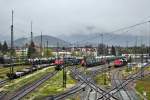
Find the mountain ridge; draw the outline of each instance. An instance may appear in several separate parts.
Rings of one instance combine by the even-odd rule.
[[[56,47],[57,46],[57,42],[61,48],[62,45],[62,47],[64,46],[68,46],[69,44],[69,42],[67,42],[61,39],[48,35],[42,35],[42,44],[43,46],[47,46],[47,40],[48,42],[48,46],[51,47]],[[21,37],[23,38],[19,38],[14,41],[14,45],[17,47],[20,47],[25,46],[25,45],[30,43],[31,39],[29,38]],[[35,44],[35,45],[40,46],[41,42],[41,36],[39,35],[40,36],[35,36],[33,39],[33,40]]]

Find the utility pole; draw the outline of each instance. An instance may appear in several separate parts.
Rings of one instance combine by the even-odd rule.
[[[66,73],[66,67],[67,65],[64,60],[63,69],[63,87],[66,88],[66,82],[67,78]]]
[[[104,49],[103,36],[103,32],[101,35],[102,48],[102,58],[105,63],[105,67],[108,67],[106,65],[106,61],[105,60],[107,59],[103,59],[104,53]],[[106,83],[106,73],[102,67],[102,77],[104,82],[104,86]],[[104,98],[101,99],[104,100]],[[106,56],[106,55],[105,54],[105,56]]]
[[[99,48],[99,39],[97,39],[97,57],[99,54],[99,50],[98,52]],[[99,36],[99,32],[98,35],[96,36]]]
[[[57,56],[56,57],[58,61],[59,57],[58,55],[59,53],[59,49],[58,51],[59,47],[59,42],[57,42]]]
[[[48,39],[47,41],[47,59],[48,57]]]
[[[136,57],[137,49],[136,51],[137,47],[137,37],[136,35],[135,43],[134,54],[135,52],[134,57],[135,55],[134,59],[136,63]]]
[[[66,71],[66,65],[64,61],[63,72],[63,87],[66,88],[66,78],[67,80]]]
[[[101,46],[102,54],[101,55],[102,55],[102,59],[103,61],[106,61],[103,59],[103,56],[106,56],[104,54],[103,34],[100,35],[101,36],[101,44],[103,45]],[[103,75],[102,76],[103,76],[103,80],[105,85],[106,84],[106,74],[102,68]],[[107,67],[105,66],[105,67]],[[106,64],[105,64],[106,65]]]
[[[13,27],[13,15],[14,13],[12,9],[12,19],[11,32],[11,61],[10,74],[12,75],[14,73],[13,64],[12,65],[13,61],[13,57],[14,47],[14,39],[13,34],[14,36]]]
[[[101,39],[102,43],[102,60],[103,58],[104,49],[103,48],[104,48],[103,45],[104,47],[103,42],[103,34],[101,34]]]
[[[24,62],[24,47],[22,47],[22,52],[20,53],[22,53],[20,58],[22,62],[23,63]],[[22,63],[22,65],[23,67],[23,64]]]
[[[126,43],[126,47],[127,57],[127,61],[131,63],[131,58],[132,60],[131,55],[129,56],[128,42],[129,42],[127,39]],[[128,68],[132,66],[127,66],[127,70],[128,72],[130,68]]]
[[[128,56],[126,57],[130,56],[128,54],[129,54],[128,43],[130,41],[127,40],[126,42],[127,54]],[[128,59],[128,58],[127,57],[127,59]]]
[[[67,52],[67,48],[64,47],[63,50],[65,53],[63,55],[63,63],[64,61],[63,66],[63,87],[66,88],[66,77],[67,79],[66,73],[66,69],[67,63],[64,58],[65,58]]]
[[[148,21],[149,23],[148,22],[149,26],[149,29],[148,27],[149,31],[149,48],[148,46],[149,50],[148,48],[149,59],[150,57],[150,21]]]
[[[43,48],[43,52],[44,50],[45,51],[46,45],[46,43],[44,43]],[[45,52],[44,51],[44,56],[45,54],[46,56]]]
[[[42,58],[42,37],[43,39],[42,35],[42,31],[41,33],[41,39],[40,50],[40,54]]]
[[[128,49],[128,43],[129,41],[127,39],[126,43],[127,51]]]
[[[128,44],[128,39],[126,42],[126,51],[128,56],[126,57],[129,57],[128,53],[129,55]],[[127,58],[128,60],[130,59],[128,58]]]
[[[33,41],[33,37],[32,26],[32,20],[31,22],[31,44]]]
[[[32,20],[31,23],[31,41],[30,46],[33,42],[33,38],[32,25]],[[32,56],[31,55],[32,61],[32,66],[33,68],[34,60]]]
[[[144,72],[143,59],[143,53],[142,40],[142,36],[141,38],[141,80],[144,76]]]

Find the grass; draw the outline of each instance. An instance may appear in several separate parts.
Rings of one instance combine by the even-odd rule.
[[[76,94],[69,97],[66,97],[68,98],[64,100],[81,100],[81,96],[80,93],[81,92],[77,93]]]
[[[23,86],[31,83],[36,80],[37,80],[44,75],[48,74],[48,73],[53,71],[54,69],[55,68],[47,67],[49,68],[45,68],[41,70],[40,70],[28,75],[22,77],[18,79],[12,80],[11,81],[6,83],[1,89],[0,87],[0,91],[10,92],[14,91]]]
[[[132,67],[128,68],[126,67],[122,70],[122,74],[124,78],[125,78],[130,75],[138,72],[140,69],[139,67]]]
[[[104,86],[105,88],[109,88],[109,84],[111,83],[110,77],[109,79],[108,74],[104,73],[102,74],[98,74],[94,79],[98,85]]]
[[[138,72],[142,70],[140,69],[142,68],[135,66],[131,68],[124,67],[126,68],[123,70],[122,71],[123,77],[125,77],[125,78],[130,75]],[[150,67],[145,67],[144,70],[149,71],[150,71]]]
[[[150,66],[149,66],[145,68],[145,70],[150,71]]]
[[[63,88],[62,86],[63,86],[62,82],[63,82],[62,78],[63,76],[62,71],[59,71],[55,76],[48,80],[44,83],[38,88],[31,93],[29,94],[25,97],[24,96],[24,100],[40,100],[45,97],[50,95],[54,95],[60,93],[61,93],[66,90],[66,89],[71,87],[75,85],[76,81],[74,80],[70,77],[70,73],[67,74],[67,83],[66,81],[67,85],[67,88]]]
[[[6,74],[9,73],[10,69],[10,67],[0,67],[0,80],[7,79],[7,78]],[[29,66],[30,65],[26,65],[20,66],[22,65],[18,66],[15,66],[14,68],[14,72],[18,71],[16,70],[21,70]]]
[[[135,87],[138,92],[142,95],[143,95],[143,91],[145,91],[147,95],[147,97],[146,95],[147,100],[150,100],[150,77],[145,77],[144,79],[140,80],[139,79],[136,83],[136,87]]]

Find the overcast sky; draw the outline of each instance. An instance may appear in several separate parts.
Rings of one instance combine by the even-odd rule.
[[[6,37],[10,36],[11,13],[12,8],[14,11],[14,18],[15,36],[16,38],[24,36],[24,37],[28,37],[30,34],[30,22],[32,19],[33,23],[33,29],[34,35],[38,35],[42,30],[43,34],[45,34],[55,36],[59,36],[63,34],[67,35],[85,33],[96,32],[102,33],[100,32],[107,32],[111,31],[138,23],[142,21],[149,20],[150,12],[150,0],[0,0],[0,33],[1,37]]]

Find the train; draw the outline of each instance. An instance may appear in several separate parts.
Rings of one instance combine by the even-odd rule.
[[[100,59],[92,58],[88,57],[90,58],[83,59],[81,63],[81,65],[87,67],[91,67],[105,64],[106,63],[106,59]]]
[[[54,65],[55,58],[37,58],[33,59],[28,59],[23,63],[30,65],[30,66],[23,69],[19,71],[17,71],[13,73],[7,73],[7,77],[10,79],[15,79],[23,76],[31,73],[38,70],[48,67],[51,65]],[[10,64],[10,66],[14,66],[15,68],[15,65],[14,64]]]
[[[0,57],[0,64],[4,67],[18,66],[21,65],[31,65],[44,64],[53,64],[55,60],[55,58],[41,58],[27,59],[22,60],[24,61],[19,62],[18,60],[18,63],[14,57],[13,62],[11,62],[13,61],[9,58]]]
[[[34,59],[27,59],[27,63],[29,63],[33,65],[44,64],[54,64],[55,60],[55,58],[36,58]]]
[[[89,58],[84,59],[86,58],[82,59],[72,58],[58,58],[44,59],[46,58],[40,59],[28,59],[28,61],[26,62],[30,63],[31,67],[28,67],[20,71],[18,71],[14,73],[7,73],[8,78],[11,79],[15,79],[20,77],[31,73],[37,70],[39,70],[43,68],[47,67],[51,65],[55,65],[55,70],[61,70],[64,68],[62,67],[76,65],[81,65],[85,67],[92,67],[96,66],[103,65],[111,61],[114,61],[114,67],[119,67],[123,66],[127,64],[127,59],[122,57],[123,58],[119,57],[117,58],[112,60],[104,58],[103,59],[93,58],[95,57],[91,58],[93,57],[87,57]]]
[[[121,67],[127,65],[127,61],[128,62],[126,58],[122,58],[114,60],[114,67]]]
[[[74,58],[60,58],[56,59],[54,65],[56,65],[55,69],[57,70],[61,70],[66,63],[68,65],[66,66],[73,65],[79,65],[89,68],[87,67],[92,67],[106,64],[107,62],[109,65],[110,62],[115,60],[116,59],[120,59],[120,57],[112,58],[108,57],[110,58],[106,57],[108,58],[104,57],[106,58],[99,58],[91,57],[87,57],[85,58],[80,59]]]
[[[55,70],[59,70],[64,69],[62,68],[66,66],[79,65],[81,63],[81,59],[73,58],[74,57],[70,58],[72,57],[68,58],[57,58],[54,63],[55,67],[56,65]]]
[[[0,56],[0,64],[9,64],[10,60],[11,61],[10,57],[6,57]]]
[[[23,70],[14,72],[15,73],[7,73],[7,77],[10,79],[17,79],[18,78],[26,75],[36,71],[50,66],[49,64],[44,64],[40,65],[34,65],[31,67],[24,68]]]
[[[102,57],[97,58],[99,57],[92,57],[84,58],[81,63],[82,66],[88,67],[92,67],[106,64],[106,63],[110,64],[110,62],[113,62],[114,64],[113,63],[114,67],[120,67],[128,64],[126,63],[128,62],[126,58],[127,57],[121,56],[106,56],[102,58]]]

